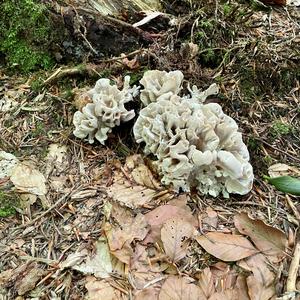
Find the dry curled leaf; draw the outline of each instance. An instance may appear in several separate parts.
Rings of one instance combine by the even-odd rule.
[[[146,239],[145,243],[157,242],[160,238],[161,230],[162,225],[169,219],[177,217],[182,219],[186,221],[191,224],[197,224],[197,220],[192,214],[188,207],[184,208],[167,204],[168,205],[163,205],[156,208],[145,215],[145,217],[151,228],[149,234]]]
[[[251,300],[262,299],[267,300],[272,298],[275,294],[275,275],[269,268],[269,263],[263,254],[258,253],[258,254],[252,256],[238,262],[238,265],[247,271],[252,272],[253,275],[248,276],[247,281],[248,291]]]
[[[28,270],[28,273],[18,281],[16,282],[15,287],[18,293],[18,295],[23,295],[30,291],[34,289],[37,283],[41,278],[43,276],[47,273],[47,271],[40,269],[36,264],[32,269]]]
[[[134,239],[139,240],[143,240],[147,234],[149,230],[147,221],[145,219],[144,215],[138,214],[132,221],[130,224],[126,225],[123,229],[119,228],[114,228],[108,223],[105,224],[104,229],[108,240],[109,246],[111,253],[123,262],[129,264],[131,258],[133,254],[132,248],[130,244]]]
[[[90,300],[101,300],[99,299],[108,300],[115,300],[122,299],[121,297],[121,293],[113,287],[107,281],[103,280],[99,281],[97,280],[93,277],[88,277],[87,280],[88,281],[85,286],[88,292],[88,296],[87,299]]]
[[[28,161],[21,163],[17,164],[13,170],[10,178],[13,183],[17,189],[19,191],[23,193],[28,193],[40,196],[45,195],[47,192],[46,186],[45,184],[46,180],[42,173],[39,172],[34,166],[32,162]]]
[[[198,281],[199,286],[206,298],[208,298],[215,293],[214,283],[213,276],[210,270],[210,268],[205,268],[202,272],[199,277],[199,283]]]
[[[108,246],[106,239],[102,238],[97,241],[95,246],[96,248],[96,253],[91,257],[87,257],[85,261],[86,262],[84,262],[80,264],[75,264],[72,268],[85,274],[94,274],[96,277],[101,278],[106,278],[110,277],[110,273],[112,272],[112,265],[111,258]]]
[[[238,230],[241,233],[249,236],[257,248],[265,254],[271,261],[276,262],[280,261],[284,258],[285,254],[284,252],[286,248],[287,242],[287,238],[285,234],[280,230],[265,224],[263,221],[251,219],[246,213],[240,213],[234,217],[235,226]]]
[[[176,262],[186,256],[187,249],[188,245],[188,239],[193,235],[195,230],[193,226],[188,222],[182,218],[173,218],[168,220],[163,226],[161,230],[161,239],[166,253],[172,262]]]
[[[219,233],[221,232],[211,232],[201,236],[196,237],[197,242],[210,254],[224,261],[237,261],[239,260],[257,253],[257,251],[254,247],[245,237],[238,235]]]
[[[159,295],[159,300],[202,300],[206,299],[205,295],[203,294],[201,290],[198,286],[194,284],[190,278],[175,276],[169,276],[163,284]]]
[[[269,176],[272,178],[274,177],[285,176],[298,176],[300,175],[300,171],[298,168],[284,164],[280,163],[276,163],[278,164],[271,165],[268,169]]]

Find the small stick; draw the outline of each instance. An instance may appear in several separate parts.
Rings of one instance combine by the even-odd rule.
[[[70,191],[69,193],[64,195],[55,203],[47,210],[33,220],[29,222],[19,226],[17,229],[21,229],[32,225],[36,222],[42,218],[55,208],[60,204],[67,198],[68,198],[71,193]]]
[[[296,282],[298,271],[300,260],[300,241],[298,241],[296,245],[294,250],[294,254],[291,262],[288,274],[286,291],[289,292],[295,291],[296,289]]]

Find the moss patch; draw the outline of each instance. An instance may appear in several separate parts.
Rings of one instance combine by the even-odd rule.
[[[14,195],[0,191],[0,218],[8,217],[15,214],[16,211],[15,208],[19,203],[18,199]]]
[[[13,1],[9,0],[4,0],[0,5],[0,53],[6,64],[10,67],[26,73],[40,67],[45,69],[50,68],[53,64],[52,56],[48,54],[47,49],[51,40],[51,23],[44,5],[32,0]]]

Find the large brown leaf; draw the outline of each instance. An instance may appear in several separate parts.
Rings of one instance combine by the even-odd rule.
[[[197,242],[210,254],[224,261],[237,261],[239,260],[257,253],[257,251],[254,247],[245,237],[238,235],[229,234],[225,234],[220,232],[211,232],[201,236],[196,237]]]
[[[249,217],[246,213],[240,213],[234,217],[234,222],[236,227],[240,233],[244,234],[249,236],[257,248],[265,254],[273,262],[277,262],[282,260],[285,255],[284,251],[285,251],[287,243],[287,239],[284,233],[278,229],[272,227],[267,225],[261,220],[254,220]]]
[[[168,220],[172,218],[180,218],[190,223],[195,225],[197,224],[197,220],[192,214],[188,207],[184,208],[172,205],[166,204],[168,205],[163,205],[156,208],[145,215],[147,221],[151,227],[149,234],[144,242],[145,244],[150,243],[156,242],[160,240],[161,228],[164,223]]]
[[[188,245],[188,239],[194,234],[195,230],[193,226],[188,222],[181,218],[172,218],[167,221],[163,226],[161,230],[161,238],[166,254],[168,255],[172,262],[176,262],[183,258],[186,254]]]
[[[200,275],[198,283],[202,291],[206,298],[208,298],[215,293],[215,290],[213,276],[210,270],[210,268],[205,268]]]
[[[251,300],[268,300],[275,296],[275,274],[270,271],[268,262],[264,255],[258,253],[239,262],[238,263],[239,266],[248,271],[252,272],[253,275],[248,276],[247,280],[248,290],[249,295]]]
[[[85,286],[88,292],[88,298],[86,299],[93,300],[97,300],[101,299],[110,300],[116,300],[120,299],[121,300],[122,298],[120,291],[119,291],[110,285],[108,281],[102,280],[101,281],[97,280],[93,277],[87,277],[87,282]]]
[[[152,206],[155,201],[172,199],[173,195],[161,187],[158,181],[156,181],[150,169],[145,165],[141,156],[137,155],[127,157],[126,164],[114,173],[113,180],[113,184],[106,189],[108,196],[121,205],[131,208],[147,207]]]
[[[159,300],[203,300],[207,299],[200,289],[197,285],[193,284],[191,279],[185,277],[173,276],[169,276],[166,280],[162,286],[159,296]]]

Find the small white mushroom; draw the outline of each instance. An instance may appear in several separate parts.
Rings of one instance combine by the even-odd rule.
[[[94,88],[87,92],[88,95],[92,102],[85,105],[82,109],[82,111],[75,112],[73,119],[73,123],[75,127],[73,134],[80,139],[88,138],[89,143],[93,143],[95,138],[103,145],[109,134],[114,126],[119,126],[121,122],[125,122],[131,120],[135,115],[134,110],[127,111],[124,105],[127,102],[131,101],[138,91],[136,87],[130,89],[129,84],[130,77],[126,76],[124,80],[123,90],[119,90],[116,85],[111,84],[109,79],[102,78],[97,81]]]
[[[144,87],[144,88],[141,92],[140,98],[142,102],[145,106],[151,103],[151,102],[155,102],[159,100],[168,100],[172,95],[176,95],[180,92],[183,79],[183,75],[182,72],[177,70],[169,72],[156,70],[146,71],[140,82]]]

